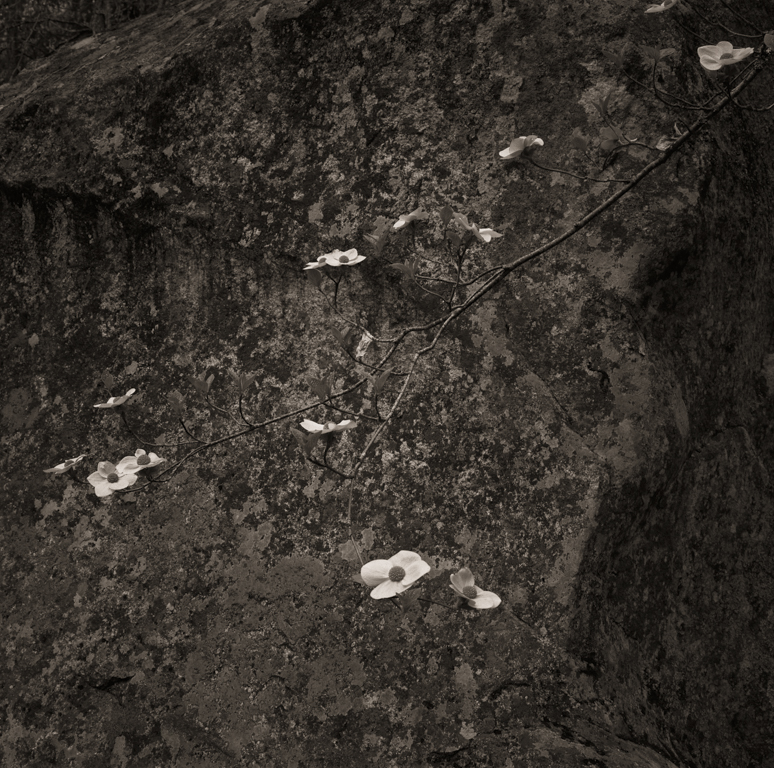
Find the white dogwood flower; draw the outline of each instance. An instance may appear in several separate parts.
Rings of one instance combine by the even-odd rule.
[[[420,207],[408,214],[401,215],[397,221],[393,225],[393,229],[399,229],[416,220],[424,220],[428,218],[428,214]]]
[[[476,586],[472,572],[467,568],[463,567],[457,573],[450,576],[451,588],[462,598],[466,600],[469,606],[479,610],[493,608],[497,607],[501,603],[501,599],[495,593],[485,591]]]
[[[430,571],[430,565],[423,561],[418,553],[402,550],[388,560],[372,560],[361,567],[361,577],[367,586],[376,587],[371,591],[370,596],[375,599],[391,598],[405,591],[422,576]]]
[[[43,470],[45,473],[56,474],[64,473],[77,464],[82,461],[86,454],[81,455],[67,460],[59,464],[52,468]]]
[[[503,235],[489,228],[479,229],[475,223],[469,221],[465,215],[458,213],[453,213],[453,220],[455,221],[466,230],[472,232],[475,237],[481,242],[489,242],[494,238],[502,237]]]
[[[120,472],[116,466],[109,462],[99,462],[97,471],[89,475],[87,479],[90,484],[94,487],[98,497],[105,497],[111,495],[114,491],[123,489],[132,485],[137,482],[137,475],[133,473],[126,473]]]
[[[338,423],[330,421],[325,424],[320,424],[307,419],[300,423],[301,427],[314,434],[325,434],[353,429],[358,425],[355,420],[344,420]]]
[[[673,7],[677,4],[678,0],[665,0],[659,5],[652,5],[648,7],[645,11],[645,13],[660,13],[665,11]]]
[[[730,42],[726,41],[722,41],[715,45],[702,46],[697,49],[700,59],[701,66],[706,69],[712,71],[718,70],[725,66],[737,63],[746,58],[754,52],[754,48],[734,48]]]
[[[127,391],[125,395],[117,397],[110,397],[106,403],[101,403],[94,406],[96,408],[114,408],[120,406],[134,394],[136,391],[134,388]]]
[[[154,453],[147,454],[144,449],[137,449],[134,456],[128,456],[123,458],[117,465],[118,472],[123,474],[130,473],[135,473],[143,469],[153,467],[165,461],[165,459],[159,457]]]
[[[506,160],[515,159],[519,157],[523,154],[528,154],[536,148],[544,145],[544,141],[535,135],[522,136],[513,140],[507,148],[499,152],[499,156]]]
[[[304,270],[315,269],[326,266],[350,266],[365,260],[365,256],[358,254],[357,250],[353,248],[343,252],[337,249],[329,253],[319,257],[315,262],[309,262],[304,268]]]

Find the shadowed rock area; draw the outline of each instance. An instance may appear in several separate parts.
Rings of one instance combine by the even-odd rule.
[[[442,306],[392,268],[443,234],[437,211],[447,205],[505,236],[470,251],[482,270],[506,263],[561,234],[618,189],[497,157],[515,136],[535,134],[546,142],[536,159],[550,166],[628,178],[654,157],[642,146],[619,152],[606,170],[570,146],[574,128],[596,141],[603,123],[594,104],[610,93],[610,111],[627,136],[652,144],[695,115],[669,108],[623,75],[604,53],[622,51],[628,73],[649,83],[652,69],[638,47],[675,48],[659,71],[658,85],[700,102],[728,81],[701,70],[689,26],[714,43],[721,33],[682,7],[670,14],[643,14],[646,4],[488,0],[204,2],[166,3],[163,10],[62,48],[0,88],[0,341],[3,355],[0,640],[0,752],[3,767],[416,766],[535,768],[771,768],[774,764],[774,678],[772,224],[774,209],[771,113],[730,108],[620,202],[562,245],[524,266],[454,322],[420,366],[395,416],[358,477],[347,524],[348,487],[335,473],[305,464],[289,426],[344,417],[323,405],[202,452],[146,490],[98,498],[85,480],[101,460],[116,462],[141,447],[133,432],[158,445],[185,439],[167,396],[182,393],[191,434],[208,441],[233,429],[238,394],[227,372],[256,373],[243,410],[254,424],[313,404],[308,379],[332,376],[339,392],[364,374],[330,332],[344,327],[301,269],[324,252],[355,247],[368,258],[345,273],[338,293],[341,312],[384,337],[438,316]],[[421,554],[432,570],[397,602],[373,600],[356,577],[363,560],[388,558],[404,548]],[[503,602],[481,612],[455,603],[448,576],[464,565]],[[421,205],[432,214],[428,222],[393,233],[380,253],[364,238],[380,215],[390,222]],[[774,25],[754,0],[740,0],[727,23],[749,34]],[[363,419],[332,452],[342,463],[364,448],[370,426]],[[774,102],[770,63],[741,101],[762,106]],[[215,375],[210,405],[197,395],[188,378]],[[53,476],[41,470],[86,453],[77,470]],[[92,407],[132,388],[138,392],[119,410]],[[341,407],[355,412],[373,393],[345,395]],[[692,5],[710,19],[724,6],[699,0]],[[172,464],[184,450],[146,445]],[[362,360],[372,363],[385,348],[376,341]]]

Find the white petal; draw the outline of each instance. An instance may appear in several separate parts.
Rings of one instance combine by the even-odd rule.
[[[455,574],[451,574],[450,580],[455,590],[461,594],[466,586],[474,586],[474,578],[472,573],[468,568],[464,567]]]
[[[705,56],[709,56],[713,58],[719,58],[723,51],[718,46],[714,45],[708,45],[706,46],[701,46],[696,50],[700,57]]]
[[[392,557],[389,560],[391,567],[398,566],[406,570],[414,563],[421,560],[420,554],[410,551],[402,550]]]
[[[430,565],[420,559],[420,560],[413,562],[412,564],[405,568],[405,575],[401,582],[401,584],[408,586],[430,571]]]
[[[320,432],[325,429],[324,425],[315,422],[307,419],[301,422],[300,426],[310,432]]]
[[[379,599],[390,598],[395,596],[406,590],[408,586],[395,581],[386,580],[379,584],[376,588],[371,591],[370,596],[375,599]]]
[[[374,560],[363,565],[361,569],[361,576],[366,585],[370,586],[374,586],[386,580],[389,580],[389,572],[392,566],[391,562],[387,560]]]
[[[104,482],[94,487],[97,497],[105,497],[111,495],[113,491],[106,482]]]
[[[493,608],[500,606],[501,600],[494,592],[480,591],[475,599],[468,599],[468,604],[479,610]]]
[[[721,65],[717,59],[709,56],[700,56],[700,62],[701,66],[706,69],[712,71],[719,70],[721,67]]]
[[[485,242],[490,242],[494,238],[504,237],[503,235],[489,228],[485,228],[478,231]]]
[[[111,483],[110,486],[113,489],[122,489],[126,487],[130,486],[137,482],[137,475],[132,473],[128,473],[130,474],[125,474],[119,477],[119,481],[116,483]]]

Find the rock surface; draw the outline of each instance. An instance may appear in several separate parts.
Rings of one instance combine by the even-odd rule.
[[[768,113],[727,111],[675,158],[570,241],[524,267],[455,322],[423,363],[404,403],[360,475],[348,528],[346,486],[331,472],[305,466],[287,424],[338,417],[322,407],[201,453],[152,490],[98,499],[83,479],[103,460],[117,461],[140,446],[116,411],[92,407],[105,400],[104,371],[117,380],[112,395],[138,389],[123,410],[133,431],[161,444],[179,438],[167,395],[183,392],[193,434],[211,439],[234,424],[218,410],[236,402],[227,370],[258,374],[244,409],[255,422],[313,403],[307,379],[331,374],[341,389],[360,372],[328,330],[338,323],[300,268],[321,253],[355,246],[368,256],[341,283],[342,310],[385,336],[439,312],[387,264],[413,253],[410,232],[396,233],[380,255],[363,238],[373,220],[448,205],[505,236],[472,252],[485,268],[506,262],[563,232],[616,189],[496,157],[514,136],[535,133],[546,141],[539,160],[580,171],[586,166],[569,141],[575,127],[595,138],[603,124],[593,103],[612,91],[611,109],[628,135],[652,142],[670,133],[677,114],[627,82],[602,54],[623,48],[628,71],[650,77],[638,45],[677,49],[663,81],[686,98],[705,97],[710,78],[697,66],[694,43],[667,14],[643,15],[644,4],[486,0],[256,3],[181,2],[53,54],[0,89],[0,218],[3,461],[0,750],[4,766],[465,766],[634,768],[774,766],[773,393],[771,120]],[[354,578],[363,559],[388,558],[402,548],[419,552],[433,568],[398,604],[373,600]],[[448,575],[464,565],[503,600],[493,611],[454,606]],[[635,148],[610,166],[625,177],[652,157]],[[211,407],[196,397],[188,377],[215,374]],[[84,471],[48,476],[40,470],[84,452]],[[760,104],[774,102],[768,71],[743,99]],[[736,10],[765,29],[760,4],[746,0]],[[418,239],[427,246],[442,228],[435,212]],[[366,432],[361,423],[341,444],[362,449]],[[149,446],[172,463],[180,451]]]

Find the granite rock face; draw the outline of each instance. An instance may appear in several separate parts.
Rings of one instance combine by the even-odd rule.
[[[470,252],[482,269],[505,263],[562,233],[617,188],[497,158],[515,135],[537,134],[546,142],[536,160],[580,172],[589,167],[570,141],[575,127],[595,140],[603,126],[594,104],[611,92],[610,111],[627,136],[654,144],[684,118],[625,79],[603,53],[622,50],[628,72],[650,79],[639,45],[676,49],[658,82],[696,100],[719,84],[698,67],[694,41],[666,14],[642,14],[645,4],[523,1],[215,2],[181,2],[58,51],[0,89],[0,164],[3,501],[0,643],[0,751],[3,766],[462,766],[651,768],[774,766],[773,396],[771,123],[769,114],[727,110],[672,160],[578,235],[515,273],[450,326],[420,367],[398,412],[359,475],[347,524],[348,487],[331,471],[306,466],[288,428],[302,419],[344,418],[323,406],[202,452],[152,489],[100,499],[83,480],[100,462],[134,454],[140,434],[158,445],[182,440],[168,394],[182,392],[191,434],[208,440],[234,429],[231,371],[257,374],[243,408],[253,423],[314,403],[308,378],[330,376],[341,390],[362,373],[329,330],[343,327],[302,272],[303,264],[335,248],[357,247],[368,259],[347,271],[340,290],[342,312],[383,336],[436,317],[440,308],[388,265],[432,244],[442,231],[437,212],[445,204],[505,236]],[[421,553],[432,571],[398,603],[372,600],[356,577],[363,559],[387,558],[403,548]],[[462,565],[503,601],[486,612],[457,607],[448,583]],[[380,216],[391,222],[422,204],[434,215],[412,232],[396,232],[380,254],[363,237]],[[642,147],[623,152],[603,171],[594,151],[593,173],[628,177],[653,156]],[[123,412],[92,407],[105,399],[104,372],[115,378],[114,396],[136,387]],[[369,427],[361,422],[333,452],[342,459],[363,447]],[[758,105],[774,101],[768,70],[743,98]],[[215,374],[210,405],[197,396],[188,377]],[[85,452],[84,469],[56,476],[41,471]],[[735,10],[765,30],[767,24],[758,3],[747,0]],[[184,449],[148,447],[172,463]],[[696,20],[679,7],[683,26]]]

